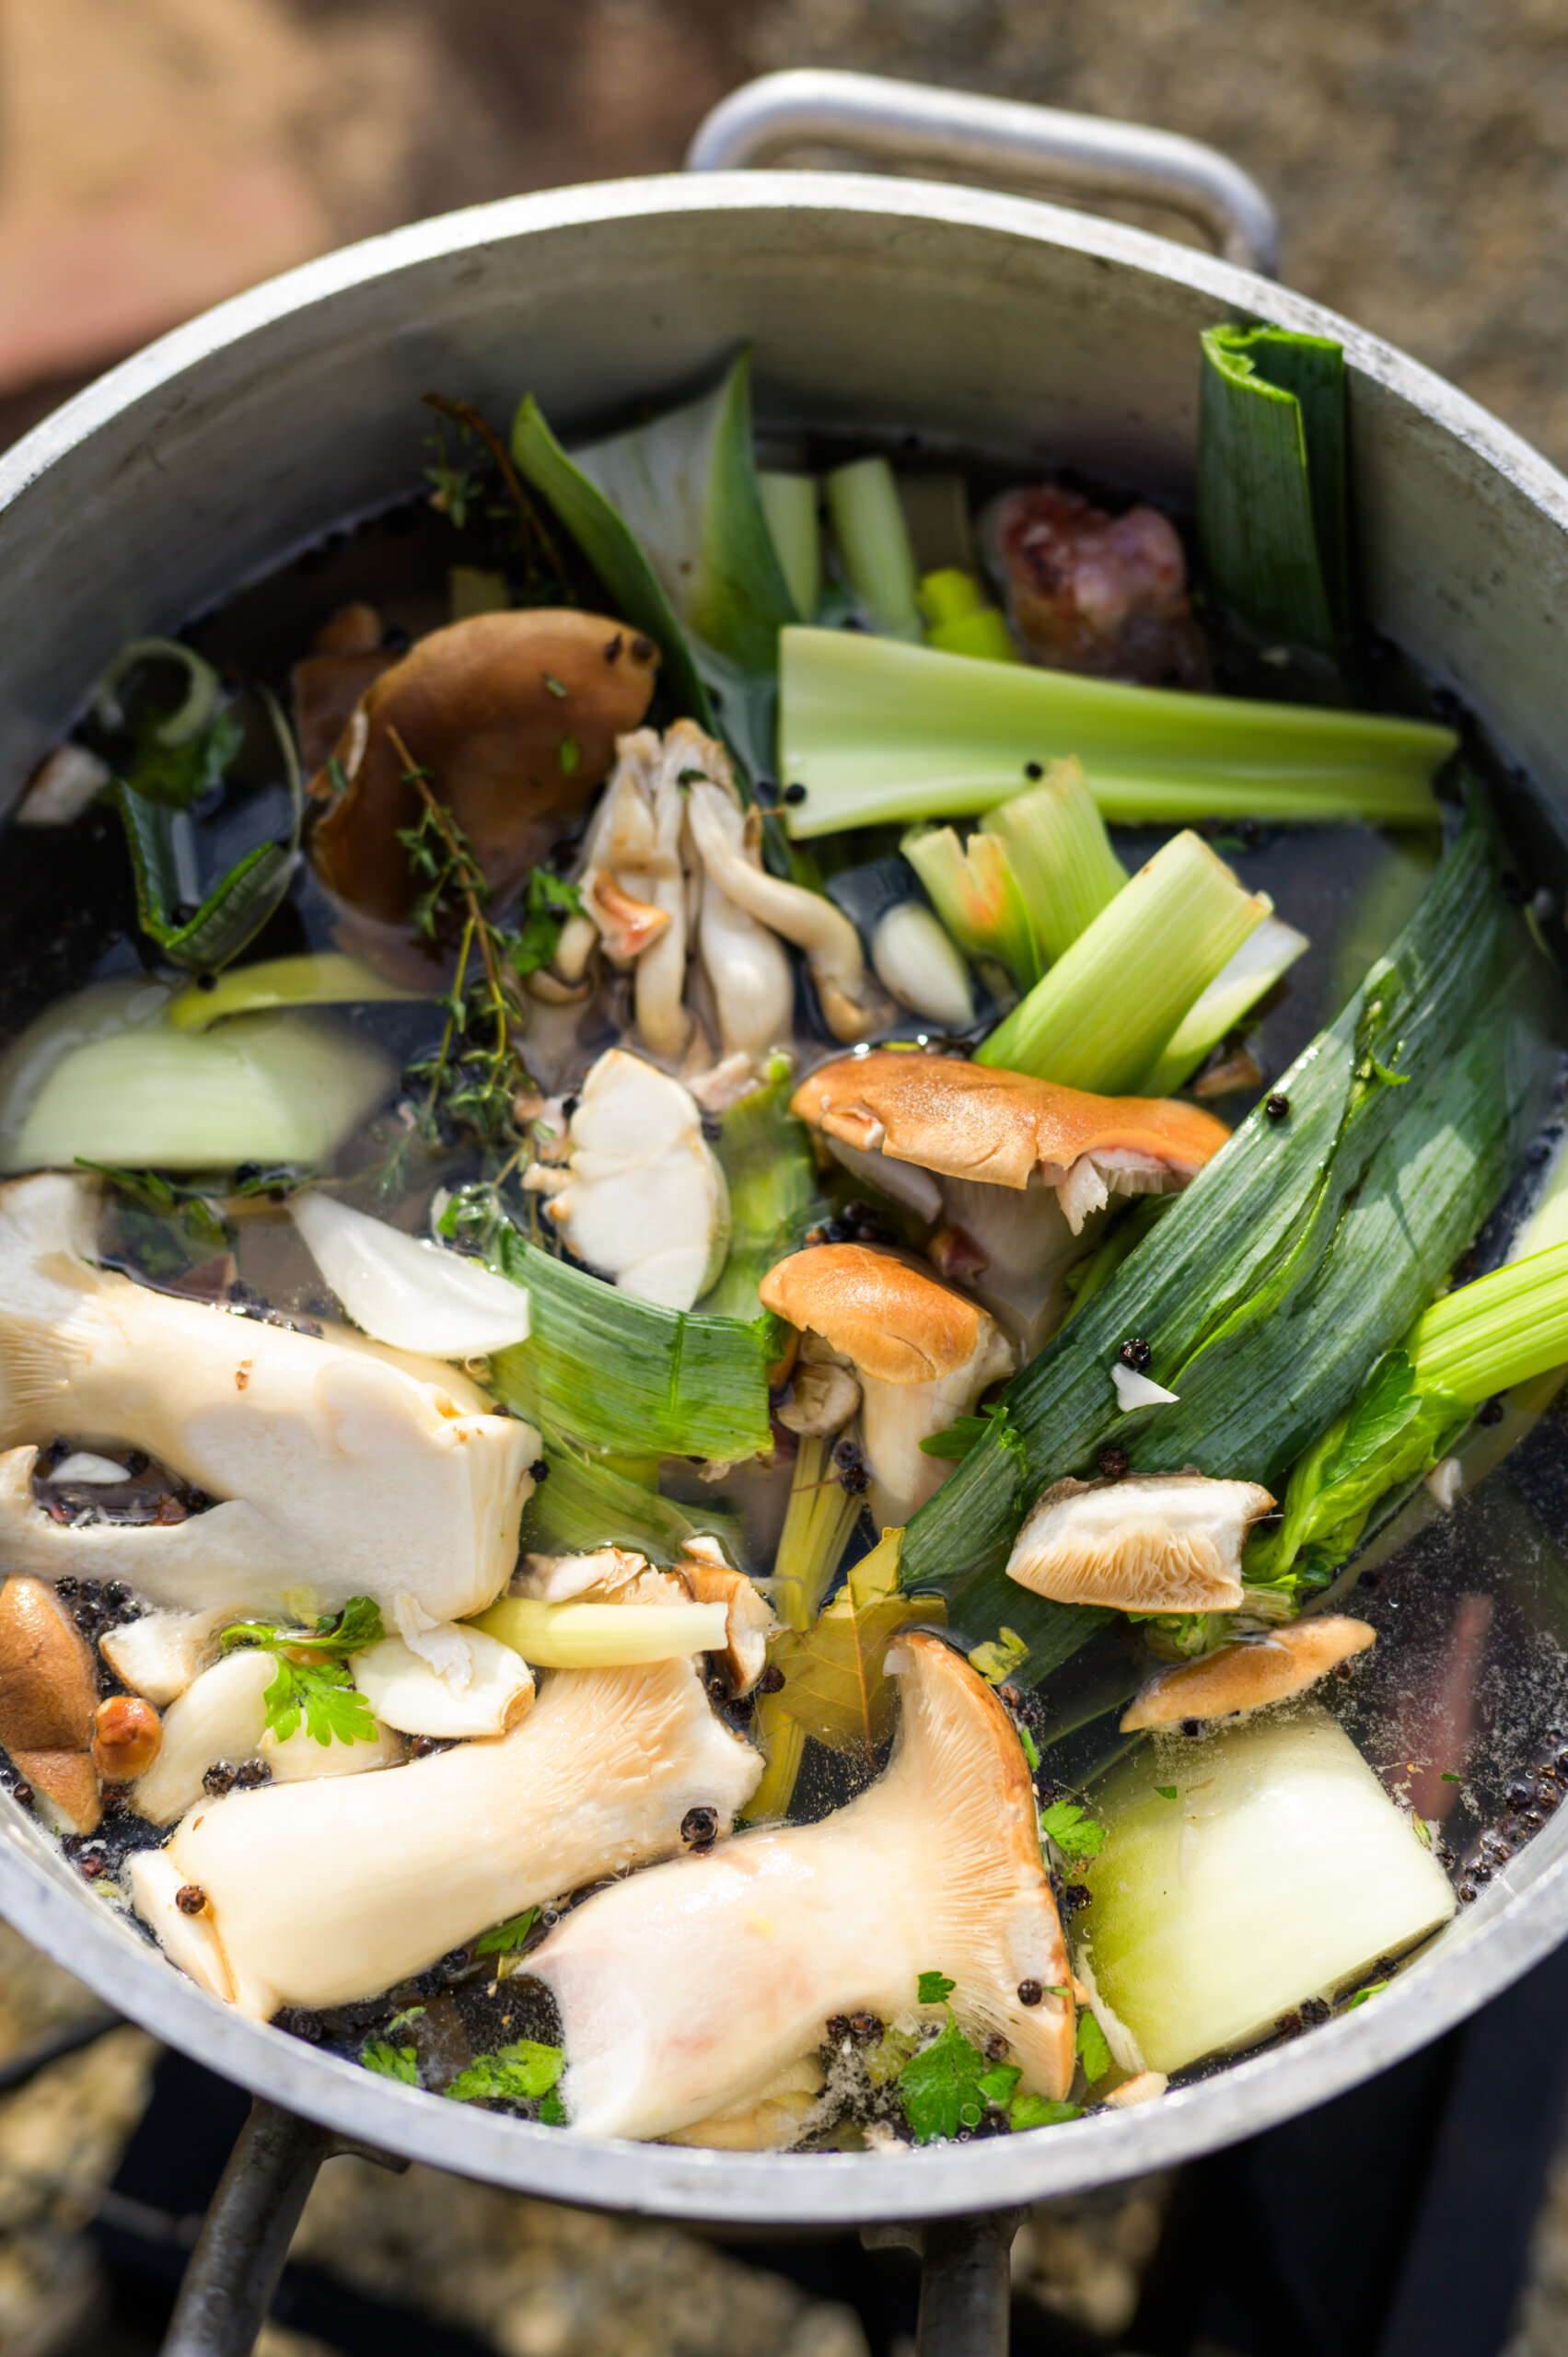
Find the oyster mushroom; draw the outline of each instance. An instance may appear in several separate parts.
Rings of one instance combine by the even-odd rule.
[[[943,1204],[987,1264],[972,1280],[982,1300],[1018,1330],[1028,1351],[1038,1347],[1055,1320],[1059,1279],[1081,1250],[1085,1221],[1117,1194],[1161,1193],[1188,1185],[1230,1134],[1214,1116],[1173,1100],[1109,1097],[958,1059],[875,1050],[865,1056],[839,1058],[817,1070],[796,1089],[791,1107],[860,1176],[934,1219]],[[912,1178],[931,1191],[912,1196]]]
[[[953,1469],[953,1462],[924,1454],[919,1444],[971,1411],[989,1384],[1015,1371],[1017,1353],[990,1316],[966,1296],[943,1284],[912,1259],[854,1243],[810,1247],[775,1265],[758,1288],[763,1306],[803,1330],[813,1332],[850,1361],[861,1389],[861,1431],[874,1516],[882,1524],[901,1526]]]
[[[587,2133],[643,2137],[668,2134],[759,2097],[819,2042],[829,2016],[867,2009],[888,2019],[909,2018],[920,1973],[940,1969],[955,1982],[954,2014],[970,2035],[1004,2034],[1029,2088],[1061,2098],[1074,2073],[1074,2015],[1067,1956],[1040,1856],[1031,1781],[1013,1726],[991,1690],[941,1638],[916,1632],[896,1641],[886,1660],[900,1684],[903,1717],[890,1765],[879,1781],[847,1806],[814,1824],[760,1830],[617,1884],[574,1910],[529,1958],[529,1970],[551,1992],[560,2012],[568,2062],[561,2088],[574,2128]],[[1030,1980],[1051,1993],[1028,2007],[1018,1992]]]
[[[692,749],[694,774],[688,776],[688,824],[707,880],[738,910],[804,951],[829,1028],[837,1039],[858,1039],[885,1016],[888,1007],[873,977],[868,976],[858,931],[853,922],[824,895],[770,876],[761,865],[761,814],[742,811],[726,757],[711,740],[698,738]]]
[[[610,619],[563,609],[481,613],[432,633],[372,683],[355,705],[334,752],[347,786],[317,821],[310,839],[311,862],[327,888],[352,908],[386,923],[407,918],[419,888],[398,832],[417,824],[422,805],[392,740],[395,730],[469,840],[496,900],[504,899],[577,819],[610,771],[617,737],[640,723],[653,691],[658,655],[649,640],[627,633]],[[312,784],[313,794],[331,794],[331,777],[325,771]]]
[[[684,741],[676,732],[691,725],[681,723],[662,740],[656,731],[640,728],[617,741],[615,769],[585,842],[578,877],[587,910],[611,955],[629,946],[626,935],[608,913],[600,888],[605,878],[623,899],[648,911],[646,942],[635,954],[634,1001],[636,1028],[650,1052],[675,1063],[686,1053],[692,1028],[684,1003],[688,939],[687,879],[680,852],[686,808],[679,780]],[[666,920],[656,931],[655,913]]]
[[[1376,1633],[1367,1623],[1345,1615],[1322,1615],[1221,1646],[1213,1653],[1158,1672],[1140,1690],[1120,1722],[1123,1733],[1248,1713],[1303,1693],[1343,1662],[1374,1645]]]
[[[129,1864],[133,1900],[178,1962],[207,1989],[261,2019],[285,2003],[315,2008],[350,2003],[393,1986],[521,1909],[679,1849],[681,1821],[693,1807],[712,1808],[723,1831],[756,1787],[761,1757],[716,1716],[691,1659],[626,1668],[552,1674],[531,1712],[501,1737],[467,1743],[387,1773],[244,1792],[194,1809],[161,1852],[139,1852]],[[181,1952],[173,1888],[187,1884],[203,1891],[209,1940],[199,1956]]]
[[[1242,1550],[1251,1525],[1274,1506],[1272,1495],[1257,1483],[1180,1473],[1131,1475],[1116,1480],[1062,1480],[1046,1489],[1018,1532],[1006,1569],[1008,1576],[1034,1593],[1056,1601],[1144,1613],[1231,1610],[1246,1600],[1240,1576]]]
[[[389,1602],[407,1593],[440,1621],[479,1611],[502,1590],[515,1562],[517,1528],[540,1442],[529,1425],[493,1414],[486,1396],[449,1367],[342,1333],[320,1339],[149,1289],[92,1265],[99,1196],[92,1181],[47,1173],[0,1186],[0,1545],[8,1564],[47,1577],[122,1578],[153,1604],[238,1610],[273,1607],[303,1587],[324,1611],[364,1593]],[[221,1503],[175,1524],[61,1526],[32,1497],[36,1446],[64,1431],[141,1448]]]
[[[570,1148],[566,1167],[535,1164],[525,1173],[524,1185],[550,1194],[544,1207],[575,1254],[628,1293],[678,1310],[689,1310],[714,1281],[723,1264],[729,1231],[729,1200],[723,1171],[703,1136],[702,1115],[682,1084],[621,1049],[610,1049],[596,1062],[585,1080],[569,1126]]]
[[[802,1338],[790,1376],[788,1391],[775,1411],[779,1422],[803,1437],[828,1438],[840,1433],[861,1407],[861,1387],[842,1353],[834,1351],[819,1335],[807,1334]]]
[[[0,1589],[0,1741],[21,1776],[31,1785],[41,1812],[60,1831],[92,1832],[101,1815],[99,1781],[91,1754],[98,1694],[91,1653],[52,1590],[35,1577],[11,1576]]]

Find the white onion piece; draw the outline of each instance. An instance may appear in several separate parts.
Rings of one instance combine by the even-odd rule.
[[[1116,1363],[1110,1370],[1121,1411],[1125,1413],[1141,1407],[1175,1403],[1179,1396],[1121,1363]]]
[[[238,1647],[199,1675],[164,1715],[162,1745],[157,1760],[132,1788],[135,1812],[154,1824],[171,1824],[203,1796],[204,1771],[219,1759],[238,1763],[258,1756],[267,1725],[263,1693],[276,1674],[276,1664],[268,1651],[256,1647]]]
[[[974,1020],[973,998],[967,966],[935,916],[919,901],[906,900],[890,909],[877,923],[872,938],[872,963],[880,981],[900,1004],[952,1030],[965,1030]]]
[[[1396,1956],[1446,1921],[1457,1904],[1446,1877],[1342,1728],[1318,1705],[1267,1714],[1202,1740],[1140,1747],[1115,1771],[1095,1803],[1109,1836],[1085,1876],[1094,1898],[1088,1945],[1098,1993],[1136,2038],[1146,2069],[1166,2073],[1269,2036],[1280,2016],[1309,1998],[1339,1992],[1382,1956]]]
[[[87,1451],[75,1451],[57,1465],[48,1469],[47,1479],[55,1484],[115,1485],[130,1480],[127,1467],[100,1455]]]
[[[313,1189],[292,1196],[289,1210],[318,1268],[354,1323],[377,1342],[442,1359],[460,1360],[501,1350],[526,1340],[529,1330],[528,1291],[471,1260],[409,1235]]]
[[[512,1648],[477,1631],[466,1629],[453,1631],[467,1655],[469,1674],[466,1683],[445,1676],[398,1637],[389,1637],[351,1657],[350,1666],[356,1686],[378,1720],[407,1734],[443,1737],[478,1737],[498,1736],[525,1713],[533,1697],[533,1679],[528,1666]]]

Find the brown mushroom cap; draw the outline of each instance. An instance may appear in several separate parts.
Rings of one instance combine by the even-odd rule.
[[[774,1265],[758,1288],[763,1305],[798,1329],[814,1330],[871,1378],[898,1386],[941,1379],[970,1364],[993,1321],[977,1303],[944,1285],[910,1258],[858,1244],[812,1246]]]
[[[482,613],[432,633],[373,682],[357,702],[335,750],[349,786],[314,826],[309,854],[325,885],[354,909],[388,923],[406,918],[417,890],[398,830],[416,824],[421,805],[389,732],[395,730],[464,831],[495,895],[509,892],[578,817],[610,769],[617,737],[640,724],[652,695],[658,658],[652,643],[609,618],[563,609]],[[331,794],[326,774],[312,782],[312,793]]]
[[[1168,1725],[1189,1719],[1205,1720],[1252,1711],[1304,1692],[1341,1663],[1374,1645],[1376,1632],[1367,1624],[1350,1616],[1328,1615],[1307,1619],[1263,1636],[1225,1644],[1210,1655],[1161,1670],[1142,1688],[1120,1722],[1122,1733]]]
[[[100,1814],[98,1781],[88,1752],[98,1696],[92,1657],[79,1632],[67,1618],[52,1588],[34,1577],[13,1576],[0,1589],[0,1741],[23,1777],[68,1818],[77,1831],[92,1830]]]
[[[1275,1503],[1260,1484],[1184,1474],[1142,1474],[1088,1483],[1066,1479],[1046,1489],[1017,1534],[1006,1576],[1051,1600],[1148,1613],[1235,1609],[1245,1600],[1240,1580],[1241,1550],[1250,1526]]]
[[[107,1782],[132,1782],[152,1766],[161,1749],[162,1727],[159,1714],[150,1702],[135,1695],[114,1695],[99,1703],[95,1715],[91,1756],[99,1775]]]
[[[1130,1153],[1166,1164],[1174,1175],[1191,1177],[1225,1144],[1230,1132],[1212,1115],[1176,1100],[1106,1097],[963,1060],[894,1051],[875,1051],[863,1056],[840,1058],[815,1071],[794,1094],[791,1109],[800,1120],[854,1149],[881,1154],[945,1175],[1023,1190],[1036,1169],[1061,1176],[1085,1154]]]

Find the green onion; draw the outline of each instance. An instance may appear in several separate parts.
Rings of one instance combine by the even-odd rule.
[[[1240,1025],[1251,1007],[1273,986],[1309,946],[1307,936],[1271,915],[1260,923],[1194,1003],[1168,1041],[1153,1071],[1142,1085],[1144,1093],[1156,1097],[1167,1095],[1186,1082],[1215,1046]]]
[[[768,1346],[764,1323],[678,1312],[641,1300],[553,1256],[507,1228],[497,1240],[500,1269],[528,1290],[533,1328],[528,1340],[494,1359],[492,1385],[515,1411],[548,1429],[589,1439],[600,1449],[639,1457],[678,1455],[734,1461],[771,1448],[767,1392]]]
[[[791,1058],[780,1052],[770,1059],[761,1086],[749,1090],[723,1115],[716,1152],[728,1187],[730,1208],[729,1245],[723,1271],[702,1304],[703,1313],[749,1320],[762,1315],[757,1287],[769,1270],[798,1247],[807,1230],[825,1213],[807,1130],[788,1110],[795,1072]]]
[[[1345,395],[1342,349],[1336,342],[1277,328],[1222,326],[1202,335],[1198,528],[1208,585],[1225,604],[1259,635],[1336,659],[1348,625],[1350,602],[1345,447]]]
[[[603,1454],[544,1428],[541,1434],[547,1478],[537,1485],[524,1511],[521,1542],[524,1551],[552,1554],[589,1553],[610,1544],[645,1555],[652,1564],[668,1568],[680,1560],[691,1539],[700,1534],[717,1538],[732,1562],[745,1561],[745,1535],[738,1515],[708,1504],[690,1508],[658,1492],[659,1459]]]
[[[912,547],[893,473],[886,459],[873,457],[839,467],[826,476],[827,499],[834,532],[851,586],[862,599],[875,631],[902,640],[918,641],[923,633]]]
[[[1405,1343],[1416,1387],[1423,1394],[1438,1392],[1472,1405],[1568,1362],[1568,1245],[1565,1241],[1507,1264],[1438,1300],[1419,1318]]]
[[[889,821],[910,822],[988,811],[1021,790],[1028,764],[1076,754],[1102,812],[1111,823],[1179,825],[1208,816],[1369,820],[1411,826],[1434,822],[1431,778],[1457,747],[1453,731],[1420,723],[1345,712],[1146,689],[1025,665],[990,665],[863,633],[788,628],[781,635],[780,773],[807,786],[806,799],[784,811],[791,834],[813,835]]]
[[[1283,1122],[1255,1112],[1093,1297],[1007,1389],[1010,1449],[990,1432],[911,1524],[902,1563],[905,1586],[934,1585],[947,1595],[952,1622],[981,1639],[1005,1621],[1029,1641],[1035,1676],[1074,1650],[1100,1616],[1044,1604],[1004,1578],[1020,1509],[1051,1479],[1094,1468],[1096,1450],[1113,1438],[1138,1469],[1183,1465],[1277,1486],[1295,1457],[1347,1408],[1379,1357],[1400,1341],[1492,1204],[1551,1101],[1557,1062],[1550,984],[1500,887],[1498,847],[1477,807],[1414,918],[1332,1027],[1313,1042],[1278,1086],[1290,1109]],[[1109,1369],[1129,1334],[1149,1340],[1152,1378],[1179,1395],[1176,1405],[1120,1414]]]
[[[803,621],[810,621],[816,610],[821,582],[820,536],[818,517],[819,490],[816,479],[809,475],[759,470],[756,485],[778,561],[796,612]]]
[[[1140,1089],[1186,1014],[1272,909],[1266,895],[1248,896],[1232,873],[1197,835],[1187,830],[1169,841],[1109,902],[978,1051],[975,1061],[1097,1092],[1117,1094]]]
[[[533,1666],[564,1669],[610,1667],[650,1663],[724,1649],[727,1641],[725,1604],[677,1603],[650,1606],[571,1601],[555,1603],[505,1596],[468,1624],[510,1647]]]
[[[1031,790],[1004,802],[991,815],[991,829],[1006,845],[1045,963],[1054,963],[1128,884],[1128,873],[1112,849],[1104,821],[1076,758],[1051,762],[1044,781]]]
[[[977,830],[964,846],[953,828],[911,830],[902,839],[900,849],[918,875],[947,931],[968,957],[999,961],[1020,992],[1030,989],[1043,970],[1034,927],[1005,844],[997,834]]]

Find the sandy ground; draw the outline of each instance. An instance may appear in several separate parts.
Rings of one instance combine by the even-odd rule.
[[[1561,464],[1568,461],[1568,277],[1561,255],[1568,196],[1568,5],[1557,0],[1359,0],[1356,6],[1233,0],[9,0],[0,20],[0,438],[48,407],[58,391],[205,303],[335,244],[424,214],[525,188],[674,167],[705,109],[748,74],[801,63],[851,65],[1150,122],[1215,142],[1257,174],[1282,211],[1286,279],[1401,343],[1493,407]],[[679,2233],[559,2211],[416,2170],[402,2178],[341,2162],[325,2172],[301,2230],[300,2251],[485,2333],[504,2356],[861,2357],[855,2319]],[[0,2103],[0,2349],[6,2357],[63,2357],[93,2347],[96,2276],[79,2231],[144,2103],[150,2044],[126,2030]],[[1014,2258],[1026,2290],[1108,2337],[1125,2330],[1159,2221],[1159,2187],[1038,2211]],[[1540,2226],[1535,2269],[1511,2357],[1556,2357],[1568,2344],[1568,2155]],[[0,2051],[14,2051],[90,2000],[0,1931]],[[271,2333],[264,2357],[312,2357],[298,2337]]]

